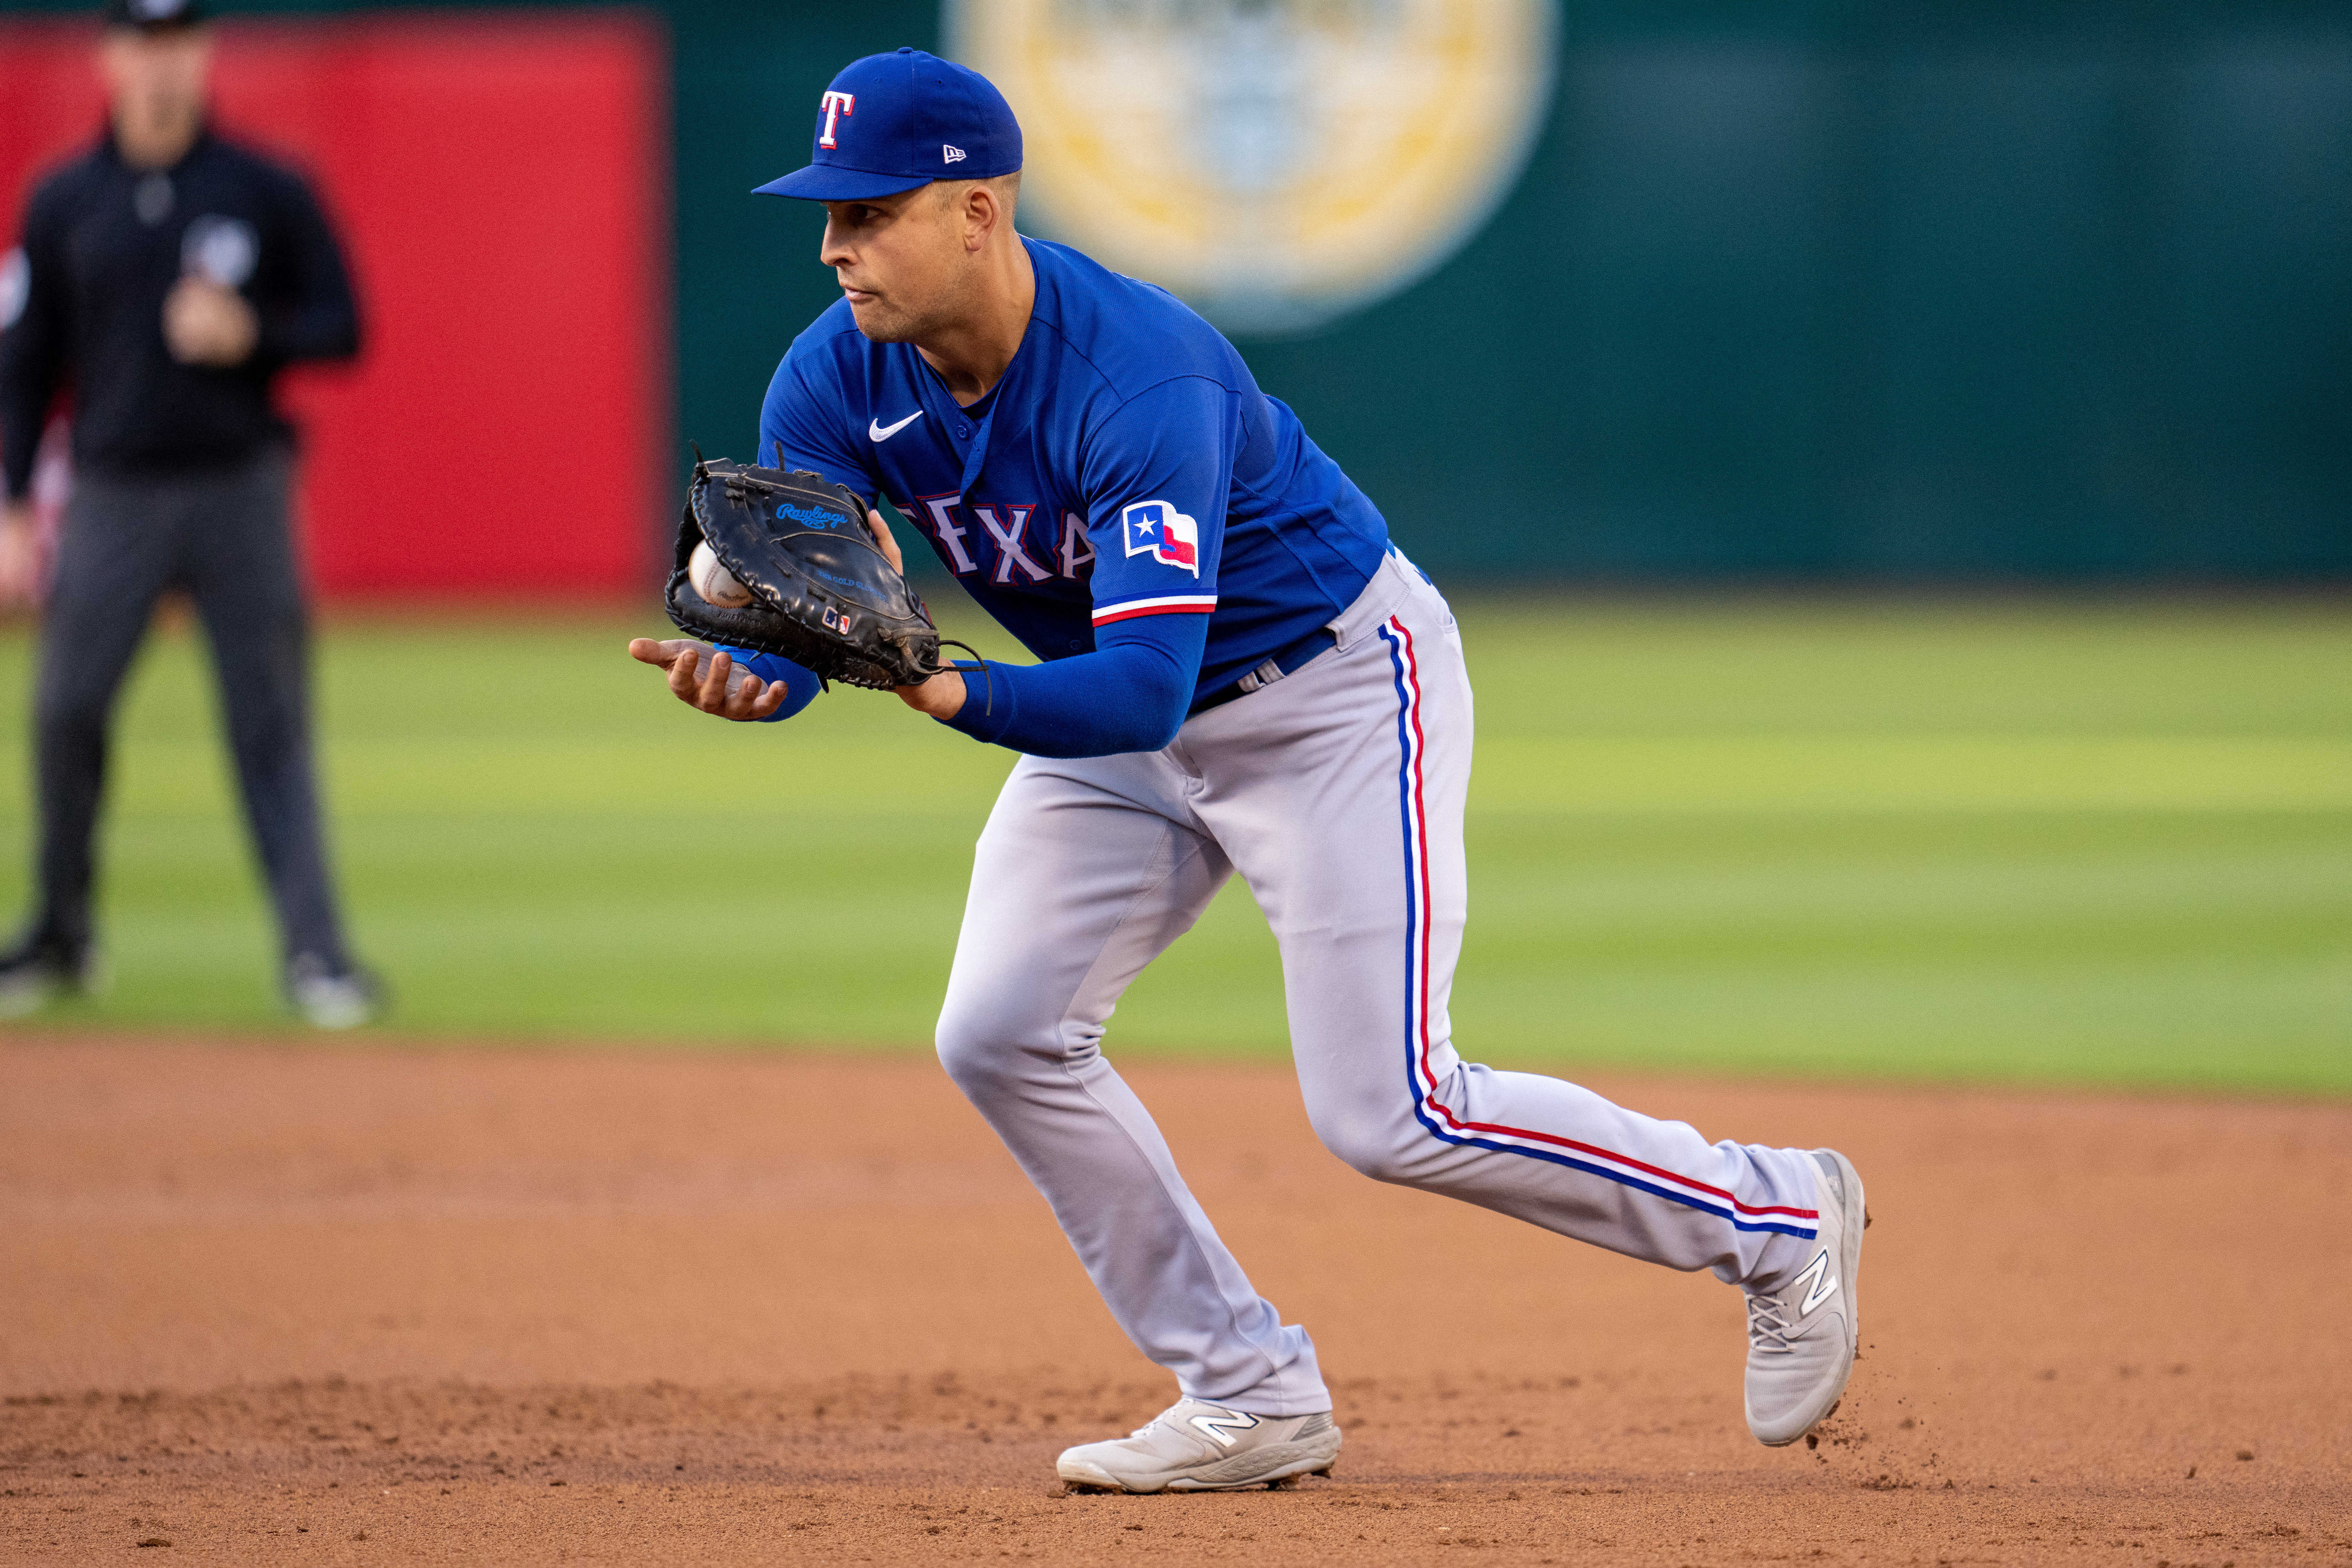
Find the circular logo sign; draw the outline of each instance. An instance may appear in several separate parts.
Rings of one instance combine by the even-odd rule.
[[[950,50],[999,85],[1021,121],[1024,148],[1023,201],[1050,231],[1112,268],[1166,286],[1230,331],[1267,334],[1307,330],[1396,291],[1439,266],[1486,220],[1521,172],[1549,103],[1557,25],[1555,0],[945,0]]]

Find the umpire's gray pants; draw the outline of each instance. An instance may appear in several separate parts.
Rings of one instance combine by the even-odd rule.
[[[1777,1283],[1813,1233],[1818,1176],[1802,1152],[1705,1140],[1688,1125],[1640,1116],[1567,1081],[1464,1063],[1452,1048],[1446,1003],[1467,907],[1462,827],[1472,748],[1472,699],[1454,617],[1429,583],[1394,555],[1334,629],[1339,645],[1287,679],[1190,720],[1165,752],[1074,761],[1024,757],[1013,771],[982,835],[937,1041],[944,1064],[1042,1191],[1121,1328],[1192,1396],[1276,1416],[1330,1409],[1309,1337],[1257,1294],[1187,1189],[1152,1119],[1098,1050],[1116,1002],[1136,973],[1190,926],[1234,869],[1244,878],[1279,942],[1296,1065],[1312,1125],[1328,1149],[1368,1176],[1446,1194],[1625,1254],[1739,1282]]]
[[[43,619],[36,707],[37,788],[41,822],[38,926],[77,946],[91,937],[95,828],[107,774],[110,716],[119,689],[163,593],[174,586],[189,592],[211,644],[224,715],[250,827],[278,917],[285,957],[314,952],[337,971],[348,963],[320,836],[309,731],[307,619],[289,528],[289,458],[275,448],[245,464],[217,471],[161,477],[81,475],[67,509],[56,573]]]

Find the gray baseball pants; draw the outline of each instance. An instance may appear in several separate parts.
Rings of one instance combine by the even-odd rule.
[[[1024,757],[1012,772],[982,835],[937,1039],[943,1064],[1043,1193],[1118,1324],[1147,1356],[1175,1373],[1182,1394],[1276,1417],[1330,1409],[1310,1337],[1256,1292],[1187,1188],[1151,1117],[1099,1050],[1116,1001],[1143,967],[1189,928],[1231,873],[1242,874],[1278,938],[1296,1067],[1312,1126],[1328,1149],[1367,1175],[1459,1198],[1635,1258],[1762,1285],[1800,1266],[1815,1225],[1817,1167],[1801,1152],[1706,1141],[1686,1124],[1648,1119],[1564,1080],[1465,1063],[1452,1047],[1446,1004],[1467,908],[1462,824],[1473,742],[1472,698],[1455,621],[1434,586],[1395,554],[1333,628],[1338,646],[1282,680],[1191,719],[1165,751],[1071,761]]]
[[[349,966],[320,832],[309,729],[307,616],[289,531],[290,459],[275,448],[232,468],[163,478],[85,474],[79,479],[64,521],[58,560],[43,617],[36,703],[37,774],[40,816],[38,929],[78,948],[91,939],[95,835],[108,766],[113,703],[162,595],[173,586],[188,591],[208,637],[247,820],[279,921],[285,957],[316,953],[334,972]]]

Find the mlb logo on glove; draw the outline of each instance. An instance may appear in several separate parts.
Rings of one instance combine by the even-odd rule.
[[[1152,500],[1128,505],[1121,513],[1127,557],[1148,553],[1157,562],[1183,569],[1198,578],[1199,573],[1197,521],[1162,500]]]

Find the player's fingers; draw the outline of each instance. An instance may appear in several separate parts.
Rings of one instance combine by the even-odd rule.
[[[767,683],[767,687],[754,705],[753,719],[764,719],[771,716],[779,710],[789,694],[789,688],[785,682],[779,680]]]
[[[875,537],[878,547],[894,570],[904,574],[903,557],[892,533],[877,510],[869,509],[867,515],[868,528]]]
[[[746,674],[740,681],[730,687],[727,707],[727,716],[737,721],[748,721],[757,716],[759,700],[768,684],[757,677]]]
[[[696,673],[698,649],[688,649],[676,658],[668,666],[668,683],[674,694],[682,700],[692,703],[696,700],[697,685]]]
[[[732,668],[732,660],[728,653],[721,649],[714,654],[709,664],[698,692],[699,704],[707,712],[721,713],[725,708],[728,690],[728,676]]]
[[[741,717],[747,705],[763,687],[765,682],[738,664],[729,672],[726,683],[726,706],[730,717]]]
[[[672,668],[683,656],[706,654],[711,650],[704,645],[691,639],[655,639],[639,637],[633,639],[628,647],[632,656],[666,669]]]

